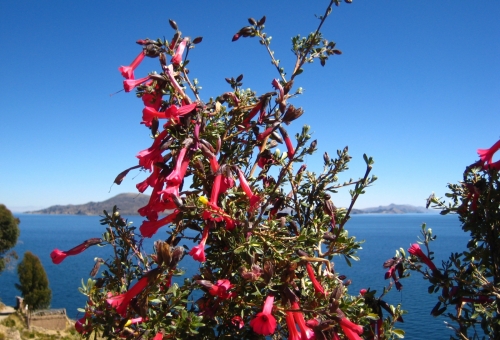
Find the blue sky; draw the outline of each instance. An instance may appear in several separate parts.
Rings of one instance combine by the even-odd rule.
[[[271,91],[271,82],[277,75],[264,48],[254,39],[243,39],[231,44],[232,35],[248,22],[246,18],[267,15],[266,30],[273,38],[271,47],[289,73],[293,66],[290,38],[297,34],[305,35],[314,30],[318,22],[314,15],[323,13],[327,1],[277,1],[151,1],[139,3],[135,1],[29,1],[17,0],[0,3],[0,76],[0,149],[0,202],[17,211],[59,204],[76,204],[104,200],[122,192],[135,192],[135,183],[145,178],[143,173],[127,177],[122,185],[110,187],[117,173],[136,164],[135,154],[151,144],[147,128],[140,124],[142,104],[132,93],[111,94],[121,89],[122,77],[116,68],[130,63],[141,49],[134,41],[144,38],[170,37],[174,33],[167,23],[169,18],[176,20],[182,32],[190,37],[203,36],[203,42],[190,52],[190,75],[200,81],[204,101],[230,89],[223,78],[244,74],[244,85],[262,93]],[[294,85],[304,87],[304,95],[292,104],[304,107],[305,113],[294,125],[292,132],[310,124],[320,152],[306,159],[309,170],[321,171],[323,151],[332,154],[347,145],[353,158],[351,168],[342,179],[357,178],[364,173],[363,152],[375,158],[373,173],[380,178],[357,203],[360,208],[396,203],[422,205],[431,191],[444,196],[447,183],[459,181],[465,166],[477,160],[476,149],[489,147],[500,138],[500,1],[356,1],[333,9],[323,29],[325,37],[336,42],[343,54],[330,59],[326,66],[308,65]],[[149,59],[134,72],[138,78],[158,68],[157,60]],[[337,206],[348,205],[348,193],[342,192],[333,198]]]

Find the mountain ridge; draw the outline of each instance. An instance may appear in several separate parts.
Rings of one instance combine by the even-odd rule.
[[[101,202],[89,202],[85,204],[73,205],[56,205],[43,209],[24,212],[28,214],[50,214],[57,215],[61,214],[74,215],[102,215],[104,210],[111,211],[114,205],[118,207],[122,215],[138,215],[138,209],[148,204],[150,195],[131,193],[122,193]],[[433,212],[421,207],[404,204],[395,204],[393,203],[389,205],[360,209],[353,209],[351,214],[396,214],[419,213],[429,213]]]

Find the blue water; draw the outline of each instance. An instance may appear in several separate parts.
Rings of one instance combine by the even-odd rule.
[[[469,236],[462,232],[457,216],[443,216],[431,214],[381,215],[354,215],[346,226],[350,236],[355,236],[359,240],[364,240],[363,249],[358,252],[361,261],[353,263],[353,267],[348,267],[342,258],[335,259],[335,271],[348,276],[353,281],[349,288],[350,294],[357,294],[361,288],[369,288],[381,292],[384,285],[389,284],[384,279],[383,262],[393,256],[396,249],[403,247],[407,249],[420,235],[421,225],[424,221],[439,236],[433,245],[437,265],[451,253],[464,249]],[[49,254],[55,248],[67,250],[87,239],[101,236],[104,227],[99,225],[99,216],[45,215],[15,215],[20,218],[21,236],[15,249],[21,259],[25,251],[29,250],[38,256],[46,270],[52,291],[52,308],[66,308],[69,318],[76,318],[78,306],[83,308],[86,298],[78,292],[82,279],[86,281],[93,266],[95,257],[108,258],[109,247],[93,247],[77,256],[69,257],[59,265],[54,265],[51,261]],[[448,339],[451,332],[444,325],[445,317],[435,318],[429,314],[436,302],[437,296],[427,294],[427,282],[415,275],[401,281],[404,287],[401,293],[393,289],[387,296],[386,301],[393,304],[402,303],[403,308],[409,312],[404,317],[405,323],[396,325],[406,331],[406,339],[420,339],[432,333],[432,339]],[[19,294],[14,285],[18,280],[16,270],[3,272],[0,276],[0,300],[9,305],[15,305],[15,296]],[[199,264],[186,255],[181,264],[188,274],[195,273]],[[155,239],[165,238],[164,228],[144,245],[151,250]],[[129,219],[139,226],[142,220],[139,216],[134,216]]]

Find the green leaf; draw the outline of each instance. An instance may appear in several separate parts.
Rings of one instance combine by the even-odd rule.
[[[399,338],[404,338],[405,334],[405,331],[401,329],[394,329],[392,330],[393,334],[394,334]]]

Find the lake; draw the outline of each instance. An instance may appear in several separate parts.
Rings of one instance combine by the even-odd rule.
[[[443,216],[436,214],[418,214],[388,215],[369,214],[365,215],[354,215],[346,225],[349,235],[365,241],[363,249],[358,252],[360,262],[353,262],[353,267],[348,267],[343,259],[335,258],[335,271],[344,274],[353,281],[348,291],[356,296],[361,288],[370,288],[379,292],[389,282],[383,279],[385,271],[382,265],[384,261],[394,256],[395,250],[402,247],[406,250],[420,236],[421,224],[425,222],[438,237],[431,248],[435,253],[435,263],[440,267],[441,260],[446,259],[451,252],[458,252],[464,248],[469,238],[460,228],[460,224],[456,216]],[[82,279],[86,281],[93,266],[95,257],[107,258],[110,247],[93,247],[77,256],[69,257],[59,265],[54,265],[51,261],[49,254],[55,248],[67,250],[92,237],[100,237],[104,229],[99,223],[100,216],[44,215],[14,214],[21,219],[21,235],[15,249],[21,260],[25,251],[29,250],[40,258],[47,273],[52,291],[52,308],[65,308],[70,319],[78,316],[77,308],[85,305],[86,298],[78,292]],[[387,296],[386,301],[393,304],[402,303],[403,308],[409,312],[404,317],[405,323],[396,325],[406,331],[406,339],[422,339],[423,333],[427,335],[432,334],[432,339],[448,339],[452,332],[445,327],[443,317],[435,318],[430,315],[430,311],[437,301],[437,296],[427,294],[428,283],[415,274],[410,278],[402,280],[404,287],[400,293],[393,289]],[[8,305],[15,306],[15,296],[20,294],[14,285],[18,281],[16,270],[3,272],[0,276],[0,300]],[[189,273],[197,272],[198,264],[187,254],[179,265]],[[159,230],[158,236],[146,241],[146,249],[152,249],[154,240],[164,237],[163,229]],[[142,220],[141,216],[133,216],[128,218],[139,226]]]

